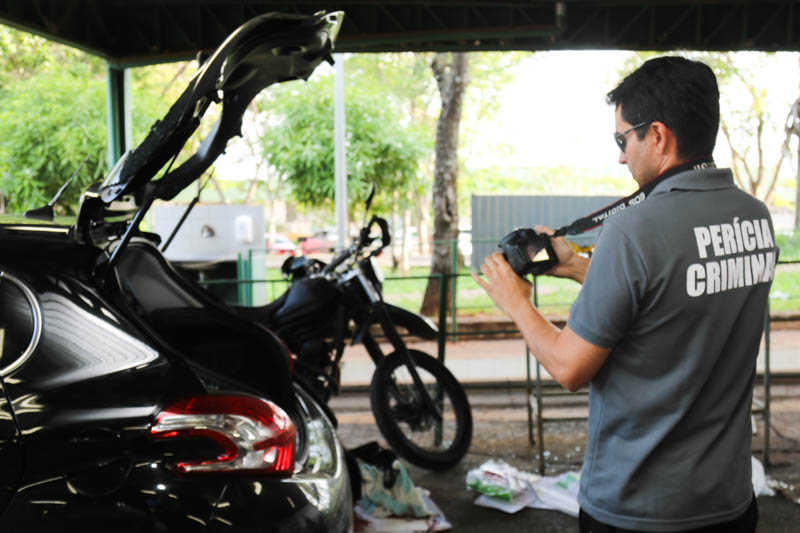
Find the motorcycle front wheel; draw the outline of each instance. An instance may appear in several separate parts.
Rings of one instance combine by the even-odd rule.
[[[425,405],[420,391],[414,383],[401,353],[393,352],[381,360],[374,374],[370,390],[371,407],[379,430],[396,453],[415,465],[432,470],[444,469],[458,463],[468,451],[472,436],[472,424],[471,409],[465,392],[451,372],[436,359],[419,350],[408,350],[422,381],[442,416],[442,422]]]

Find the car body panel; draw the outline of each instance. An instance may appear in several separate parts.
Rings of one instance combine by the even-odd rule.
[[[147,430],[159,408],[177,397],[214,389],[227,390],[238,384],[191,368],[191,364],[143,332],[80,273],[90,264],[83,246],[70,245],[64,235],[55,233],[49,238],[59,244],[57,257],[41,252],[32,266],[24,256],[5,254],[9,240],[0,240],[0,270],[29,287],[42,311],[43,331],[30,360],[5,376],[7,401],[0,402],[0,467],[0,502],[14,500],[0,519],[2,531],[23,531],[45,529],[49,531],[194,531],[213,524],[230,530],[289,531],[349,531],[352,526],[352,502],[343,449],[335,436],[334,424],[302,389],[295,390],[299,402],[291,417],[303,428],[304,441],[294,477],[283,479],[260,476],[179,476],[168,463],[172,450],[148,439]],[[36,243],[42,232],[29,232]],[[21,229],[15,244],[23,243]],[[0,233],[6,229],[0,216]]]
[[[271,234],[266,232],[265,237],[265,244],[267,253],[272,253],[278,255],[287,254],[292,256],[296,255],[297,247],[288,237],[280,233]]]
[[[5,393],[2,378],[0,378],[0,470],[0,478],[0,517],[16,492],[22,477],[24,461],[19,432],[14,420],[10,402]]]
[[[83,194],[77,218],[0,216],[0,377],[0,531],[128,532],[221,530],[273,532],[306,531],[353,531],[352,497],[342,448],[335,433],[335,424],[310,395],[292,382],[287,348],[269,330],[242,318],[194,284],[180,277],[157,249],[158,237],[139,231],[139,223],[154,199],[169,199],[200,176],[238,131],[245,107],[263,87],[283,80],[307,78],[319,62],[328,57],[341,21],[341,14],[261,15],[241,27],[205,61],[187,89],[141,145],[121,160],[103,184],[96,184]],[[232,470],[230,464],[211,474],[180,474],[180,460],[223,462],[225,444],[208,437],[207,426],[177,438],[154,438],[150,431],[160,412],[177,401],[215,394],[275,399],[275,411],[292,419],[296,431],[294,471],[273,475],[250,469]],[[216,102],[223,106],[219,120],[195,154],[163,177],[155,177],[197,128],[205,110]],[[186,328],[176,336],[172,325]],[[160,321],[170,315],[174,322]]]
[[[318,232],[300,242],[300,248],[303,254],[305,255],[317,253],[329,253],[334,251],[338,245],[337,237],[327,232]]]

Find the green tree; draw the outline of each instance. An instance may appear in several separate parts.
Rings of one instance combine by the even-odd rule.
[[[57,211],[63,214],[74,213],[78,198],[88,184],[101,178],[106,168],[105,149],[106,145],[105,124],[105,88],[102,80],[83,77],[68,71],[30,77],[15,84],[12,89],[4,90],[0,102],[0,185],[9,211],[20,212],[44,205],[79,166],[85,157],[89,156],[87,163],[63,194],[57,205]]]
[[[293,83],[275,87],[268,97],[259,101],[260,110],[268,110],[269,115],[262,139],[263,156],[287,180],[294,198],[298,203],[319,206],[332,206],[334,198],[333,76],[326,76],[301,86]],[[379,191],[390,191],[402,188],[419,171],[419,160],[425,149],[424,141],[380,95],[359,91],[357,87],[350,87],[346,95],[346,107],[348,199],[352,210],[359,208],[369,185],[375,182]],[[386,192],[375,199],[386,205]]]
[[[458,204],[457,183],[459,164],[458,153],[460,126],[464,96],[469,80],[469,57],[467,53],[460,52],[450,54],[436,53],[431,63],[431,68],[438,87],[441,100],[441,109],[437,123],[436,136],[436,157],[434,171],[433,204],[434,218],[434,245],[431,263],[431,275],[452,274],[453,254],[457,253],[452,244],[458,238]],[[432,276],[427,285],[420,312],[427,315],[434,315],[439,307],[440,279]],[[450,302],[449,295],[453,285],[448,284],[446,302]]]
[[[349,85],[357,84],[383,96],[390,104],[397,107],[425,137],[431,149],[435,141],[436,125],[441,107],[441,99],[437,84],[431,70],[434,53],[405,53],[359,54],[348,57],[345,70]],[[514,80],[514,67],[526,56],[526,52],[469,53],[469,87],[464,95],[458,147],[458,166],[464,168],[464,161],[487,150],[496,155],[499,151],[508,152],[509,146],[481,146],[474,143],[475,134],[487,121],[492,120],[502,101],[500,94],[503,88]],[[404,210],[413,212],[414,222],[420,229],[421,242],[425,243],[425,238],[432,221],[432,198],[434,163],[434,151],[430,150],[422,161],[424,170],[414,183],[413,196],[396,204]],[[475,189],[469,187],[457,187],[459,212],[468,212],[471,192]],[[464,176],[459,172],[459,181]]]
[[[434,220],[434,247],[431,262],[431,274],[451,274],[454,262],[463,265],[463,259],[453,244],[459,236],[459,206],[463,193],[459,194],[458,177],[463,161],[474,149],[471,142],[474,133],[479,129],[482,122],[493,116],[499,106],[499,93],[503,86],[513,79],[512,68],[522,58],[522,54],[495,54],[491,53],[471,54],[454,53],[450,54],[436,54],[430,64],[439,92],[441,105],[436,132],[436,159],[434,173],[433,202]],[[428,315],[435,314],[439,307],[439,279],[434,277],[429,280],[421,307],[421,312]],[[461,133],[462,113],[466,126]],[[455,262],[453,256],[454,252],[458,256]]]
[[[104,63],[102,59],[86,54],[81,51],[46,39],[42,37],[8,27],[0,25],[0,89],[5,89],[17,82],[35,75],[52,72],[61,72],[67,70],[84,75],[94,75],[102,73],[104,69]]]
[[[403,274],[409,271],[410,239],[410,228],[415,225],[419,230],[419,252],[427,253],[430,249],[432,219],[431,192],[433,184],[434,147],[437,115],[439,103],[436,84],[430,70],[431,53],[403,53],[357,54],[348,57],[345,69],[348,86],[357,86],[362,90],[381,95],[387,104],[394,107],[425,144],[426,150],[420,161],[420,171],[408,181],[404,190],[393,190],[392,229],[404,228],[402,233],[395,231],[392,250],[394,264]]]
[[[0,26],[0,172],[0,210],[19,212],[44,205],[88,155],[88,161],[64,193],[55,208],[59,214],[74,214],[80,195],[90,183],[102,178],[106,170],[106,66],[102,59],[34,35]],[[189,78],[184,63],[133,70],[133,129],[135,142],[142,139],[155,119],[165,113],[170,104],[185,86],[184,80]]]

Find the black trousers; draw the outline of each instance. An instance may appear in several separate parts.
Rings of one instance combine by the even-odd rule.
[[[744,513],[735,519],[728,522],[717,524],[702,528],[688,530],[683,533],[754,533],[759,518],[757,501],[755,495],[750,505]],[[607,525],[598,521],[581,509],[579,516],[580,533],[641,533],[637,531],[619,528]]]

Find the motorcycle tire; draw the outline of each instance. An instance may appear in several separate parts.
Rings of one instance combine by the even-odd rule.
[[[470,405],[462,386],[447,368],[436,359],[425,353],[417,350],[408,350],[427,389],[442,412],[444,423],[440,425],[436,423],[433,416],[427,413],[401,353],[393,352],[380,361],[373,376],[370,391],[370,402],[377,426],[388,443],[397,454],[417,466],[432,470],[445,469],[459,462],[469,450],[472,436],[472,419]]]

